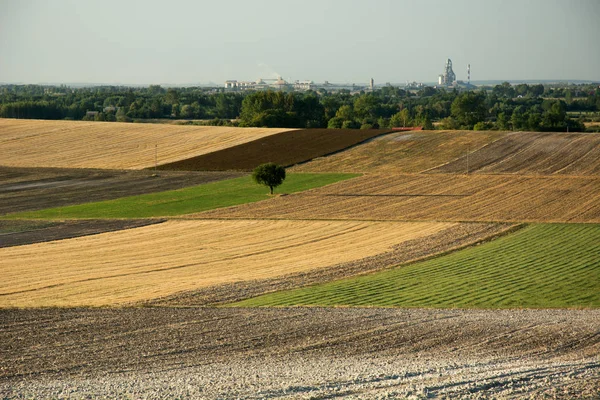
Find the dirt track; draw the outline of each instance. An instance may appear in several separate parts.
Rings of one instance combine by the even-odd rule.
[[[0,311],[0,398],[44,397],[95,398],[325,398],[336,397],[369,398],[385,396],[500,398],[550,395],[560,398],[594,397],[600,391],[600,310],[515,310],[511,311],[394,309],[171,309],[143,309],[45,309]]]
[[[160,171],[156,177],[154,171],[144,170],[138,171],[84,169],[48,168],[17,168],[0,166],[0,214],[22,211],[27,211],[97,201],[113,199],[121,197],[182,188],[242,176],[242,173],[226,172],[180,172]]]

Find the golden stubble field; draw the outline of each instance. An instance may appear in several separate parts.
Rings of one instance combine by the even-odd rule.
[[[600,177],[492,175],[420,174],[404,174],[374,175],[370,174],[325,187],[261,202],[210,211],[189,216],[195,218],[234,218],[367,220],[514,222],[547,222],[600,223]]]
[[[283,129],[218,127],[198,126],[180,126],[161,124],[141,124],[106,122],[60,121],[0,119],[0,162],[2,166],[23,167],[105,168],[110,169],[141,169],[154,166],[156,153],[158,164],[172,162],[212,152],[289,130]]]
[[[0,307],[75,306],[93,306],[116,305],[155,299],[175,293],[216,285],[248,280],[269,278],[322,268],[387,252],[393,246],[409,240],[423,238],[456,225],[452,223],[418,223],[333,221],[219,221],[179,220],[133,229],[65,240],[0,249],[3,279],[0,283]]]

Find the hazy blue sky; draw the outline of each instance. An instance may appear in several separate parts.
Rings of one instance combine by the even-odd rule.
[[[285,79],[342,82],[367,82],[372,76],[377,83],[415,81],[434,82],[442,71],[446,58],[452,58],[457,79],[466,79],[466,65],[470,62],[473,80],[563,79],[600,80],[600,0],[295,0],[128,1],[124,0],[0,0],[0,82],[44,83],[73,82],[129,84],[222,82],[227,79],[252,80],[282,75]]]

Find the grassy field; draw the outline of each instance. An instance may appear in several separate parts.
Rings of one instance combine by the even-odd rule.
[[[512,234],[491,242],[437,258],[374,274],[306,288],[269,294],[233,304],[237,306],[292,306],[296,305],[327,306],[365,306],[503,308],[536,307],[600,307],[600,225],[539,224],[531,226]]]
[[[422,239],[458,225],[454,223],[419,222],[415,223],[391,222],[336,221],[223,221],[174,220],[148,226],[58,241],[5,248],[0,249],[2,277],[0,281],[0,307],[73,306],[101,306],[143,301],[210,286],[259,279],[265,279],[328,267],[388,252],[394,246],[411,240]]]
[[[140,169],[155,166],[155,157],[159,165],[197,156],[283,132],[290,129],[246,128],[201,126],[182,126],[159,124],[141,124],[110,122],[61,121],[0,119],[0,145],[2,149],[2,157],[0,161],[3,166],[27,167],[99,168],[122,169]]]
[[[249,175],[239,178],[222,181],[176,190],[126,197],[119,199],[54,208],[37,211],[8,214],[3,218],[16,219],[55,219],[78,218],[141,218],[179,215],[263,200],[269,199],[268,188],[254,183]],[[292,193],[322,186],[358,176],[354,174],[298,174],[289,174],[283,184],[276,189],[276,193]]]

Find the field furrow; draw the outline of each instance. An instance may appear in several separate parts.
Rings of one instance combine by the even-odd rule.
[[[457,224],[449,223],[394,223],[311,221],[168,221],[161,224],[73,239],[0,249],[2,281],[0,285],[0,307],[101,305],[120,304],[159,298],[178,292],[216,285],[255,279],[264,279],[328,267],[387,252],[394,246],[406,241],[427,237]]]
[[[234,304],[240,306],[288,306],[307,305],[332,306],[336,305],[355,306],[442,307],[478,307],[501,308],[528,307],[599,307],[600,301],[600,224],[537,224],[485,244],[469,248],[440,257],[364,276],[299,289],[268,294]]]
[[[486,174],[510,174],[549,175],[553,174],[570,175],[600,175],[600,135],[591,134],[569,133],[516,132],[508,134],[468,155],[464,154],[455,160],[430,171],[441,173],[465,173],[468,167],[469,173]]]
[[[414,173],[426,170],[454,160],[464,155],[470,151],[474,151],[504,136],[507,132],[484,131],[480,132],[470,131],[411,131],[392,133],[344,151],[325,157],[318,158],[306,163],[293,167],[292,171],[303,172],[334,172]]]
[[[525,222],[600,222],[600,177],[483,175],[401,174],[387,175],[367,175],[318,189],[257,203],[191,215],[190,218],[225,218],[312,219],[430,221],[482,221]]]

